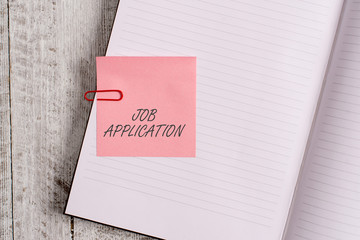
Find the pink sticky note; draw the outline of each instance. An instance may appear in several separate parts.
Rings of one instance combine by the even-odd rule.
[[[154,157],[195,157],[196,119],[196,57],[97,57],[97,90],[106,90],[117,89],[123,91],[123,97],[121,101],[97,101],[97,156],[131,156]],[[119,93],[98,93],[96,98],[119,98]]]

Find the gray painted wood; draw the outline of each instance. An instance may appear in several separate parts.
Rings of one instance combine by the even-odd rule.
[[[8,25],[8,8],[6,0],[0,0],[0,197],[1,201],[0,214],[0,238],[5,240],[12,239],[12,216],[11,169],[11,145],[10,124],[9,79],[9,70]]]
[[[1,14],[1,28],[6,33],[1,36],[1,127],[1,168],[4,172],[1,176],[1,194],[5,208],[1,210],[1,234],[8,239],[27,239],[149,239],[144,236],[63,215],[65,205],[91,106],[83,97],[85,91],[95,89],[96,83],[95,57],[104,55],[110,34],[118,0],[32,0],[9,0],[9,8],[10,56],[7,52],[7,14]],[[11,64],[10,77],[11,105],[9,103],[9,81],[6,81],[9,73],[9,55]],[[1,10],[7,12],[6,0],[1,0]],[[13,195],[13,219],[11,213],[11,188]],[[12,173],[9,167],[12,160]],[[11,223],[14,222],[13,233]],[[11,173],[13,181],[11,185]]]
[[[65,40],[67,34],[75,34],[65,29],[69,24],[66,19],[59,19],[61,10],[64,6],[57,1],[37,1],[15,0],[10,2],[9,8],[10,24],[10,51],[11,77],[10,81],[11,93],[13,189],[13,202],[14,239],[70,239],[71,237],[69,217],[63,215],[62,210],[67,194],[73,164],[69,154],[76,150],[69,146],[66,138],[71,126],[67,123],[70,115],[68,102],[61,95],[65,95],[71,87],[70,72],[75,72],[75,68],[65,69],[68,59],[63,57],[65,50],[72,46]],[[75,99],[72,95],[70,99]]]
[[[147,237],[142,235],[111,227],[92,222],[80,220],[75,218],[74,235],[74,239],[91,240],[91,239],[108,240],[152,240],[156,238]]]

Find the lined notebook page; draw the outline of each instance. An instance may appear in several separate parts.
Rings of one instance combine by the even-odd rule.
[[[319,114],[316,121],[315,131],[313,135],[310,150],[306,160],[299,188],[294,206],[294,212],[291,217],[289,230],[286,239],[305,239],[328,240],[337,239],[356,240],[360,239],[360,76],[360,1],[356,0],[346,1],[345,9],[330,71],[327,79]]]
[[[254,0],[223,1],[207,0],[186,1],[170,0],[147,1],[143,0],[121,0],[108,49],[107,55],[142,56],[170,56],[174,55],[197,56],[197,158],[116,158],[96,157],[96,106],[95,102],[89,122],[66,211],[69,214],[167,239],[280,239],[282,234],[324,75],[341,7],[342,1],[319,1],[315,4],[310,1]]]

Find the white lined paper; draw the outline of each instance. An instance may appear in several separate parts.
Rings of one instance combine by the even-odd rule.
[[[360,238],[360,131],[360,64],[360,47],[359,43],[360,25],[359,2],[353,0],[346,3],[334,56],[330,65],[331,69],[328,76],[325,89],[311,142],[309,153],[305,161],[304,168],[293,208],[293,213],[290,218],[290,223],[286,239],[317,239],[321,240],[328,239],[344,239],[348,240]]]
[[[284,226],[291,198],[313,116],[341,6],[341,1],[335,1],[324,8],[300,1],[295,1],[290,4],[285,1],[229,1],[197,0],[190,4],[177,0],[162,1],[122,0],[119,8],[108,50],[108,55],[186,55],[197,56],[197,158],[100,158],[95,156],[95,122],[96,102],[93,107],[66,212],[101,222],[169,239],[279,239]]]

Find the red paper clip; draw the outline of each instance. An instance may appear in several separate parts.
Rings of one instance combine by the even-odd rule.
[[[96,99],[99,101],[118,101],[122,100],[123,96],[123,94],[121,90],[96,90],[94,91],[87,91],[84,96],[84,98],[88,101],[94,101],[94,99],[91,99],[87,98],[87,94],[89,93],[102,92],[118,92],[120,97],[116,99],[100,98]]]

